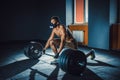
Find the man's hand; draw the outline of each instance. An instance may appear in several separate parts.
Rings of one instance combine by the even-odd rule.
[[[42,55],[45,54],[45,50],[43,48],[42,53]]]
[[[58,58],[59,57],[59,53],[56,53],[54,57],[54,58]]]

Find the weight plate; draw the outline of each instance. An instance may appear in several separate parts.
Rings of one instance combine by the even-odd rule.
[[[87,63],[85,54],[82,52],[78,50],[66,49],[61,52],[61,56],[59,58],[59,62],[60,60],[59,64],[61,69],[66,72],[72,74],[77,75],[81,75],[79,74],[83,73],[84,69],[85,71],[86,65]]]
[[[31,59],[32,58],[33,59],[37,59],[42,56],[42,51],[43,47],[41,43],[37,42],[31,42],[25,47],[24,51],[25,55]]]

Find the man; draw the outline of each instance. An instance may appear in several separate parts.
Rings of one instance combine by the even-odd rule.
[[[66,47],[73,49],[77,49],[77,43],[75,39],[74,39],[70,30],[68,29],[70,28],[65,28],[64,25],[60,24],[60,21],[58,17],[57,16],[53,16],[52,18],[51,16],[51,23],[53,27],[51,34],[44,48],[43,47],[43,51],[44,53],[46,49],[50,46],[52,50],[55,54],[54,58],[58,58],[59,56],[59,54],[65,46]],[[86,55],[86,57],[87,57],[93,53],[93,49],[89,54]],[[56,36],[60,37],[58,38],[53,38]],[[95,56],[92,57],[95,58]]]

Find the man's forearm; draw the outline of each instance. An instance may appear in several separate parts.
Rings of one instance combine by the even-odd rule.
[[[44,48],[42,49],[46,50],[49,46],[49,44],[50,40],[48,40]]]
[[[58,50],[58,53],[60,53],[64,46],[64,42],[62,42],[61,41],[60,46]]]

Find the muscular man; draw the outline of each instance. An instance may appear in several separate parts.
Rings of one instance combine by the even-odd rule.
[[[51,34],[44,48],[43,47],[43,52],[50,46],[52,50],[55,54],[54,58],[58,58],[59,56],[59,54],[64,47],[72,48],[73,49],[77,49],[77,43],[75,39],[73,37],[69,29],[70,28],[65,28],[64,25],[60,24],[59,18],[57,16],[53,16],[52,18],[51,16],[51,23],[53,27]],[[86,55],[87,58],[90,54],[91,56],[91,51],[90,53]],[[60,38],[55,38],[55,36],[58,36]],[[95,57],[94,55],[93,58]]]

